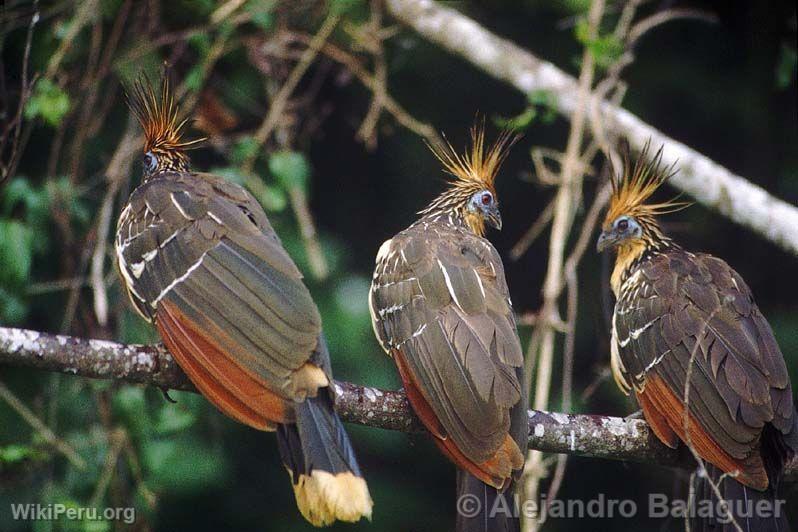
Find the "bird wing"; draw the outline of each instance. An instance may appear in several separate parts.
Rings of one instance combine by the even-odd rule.
[[[317,345],[321,329],[320,316],[299,271],[288,256],[257,202],[243,188],[206,174],[173,174],[149,180],[134,192],[120,220],[116,243],[118,262],[132,301],[144,317],[154,320],[167,346],[198,386],[220,409],[240,420],[270,419],[274,421],[290,420],[291,414],[286,401],[303,399],[329,380],[324,371],[307,362]],[[265,424],[252,422],[253,427]]]
[[[685,442],[688,438],[702,457],[728,472],[742,470],[741,481],[755,487],[768,486],[758,449],[760,436],[765,423],[771,423],[784,434],[789,433],[795,420],[792,394],[784,360],[769,326],[755,304],[750,291],[741,278],[722,260],[706,255],[695,255],[677,250],[649,259],[627,280],[616,305],[614,335],[625,376],[634,386],[640,401],[660,439],[673,446],[676,435]],[[687,392],[687,409],[683,404]]]
[[[493,477],[506,478],[523,460],[517,445],[510,436],[511,408],[522,403],[520,378],[523,359],[500,257],[488,241],[465,232],[418,225],[401,233],[383,245],[380,251],[370,294],[370,304],[375,332],[384,349],[394,357],[417,412],[439,442],[450,446],[447,452],[456,462],[464,460],[478,464],[495,459],[497,463],[485,466]]]

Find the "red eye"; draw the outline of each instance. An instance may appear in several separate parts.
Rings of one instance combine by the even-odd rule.
[[[493,200],[493,199],[491,194],[486,192],[482,195],[481,200],[482,204],[487,206],[491,204]]]
[[[629,223],[627,219],[623,219],[618,222],[617,227],[619,230],[624,231],[628,229],[628,227]]]

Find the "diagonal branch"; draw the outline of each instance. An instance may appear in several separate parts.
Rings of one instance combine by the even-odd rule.
[[[760,187],[737,175],[693,149],[667,136],[628,111],[614,106],[606,101],[602,101],[600,108],[609,131],[626,136],[632,147],[640,151],[649,139],[654,146],[664,145],[663,164],[677,163],[680,170],[670,181],[673,185],[694,197],[697,201],[765,237],[794,255],[798,255],[798,208],[771,195]],[[570,119],[578,110],[578,81],[551,63],[541,59],[511,42],[492,33],[461,13],[431,0],[386,0],[388,11],[398,20],[413,29],[426,39],[464,58],[488,74],[511,85],[526,94],[536,91],[544,90],[556,95],[556,109]]]
[[[0,366],[17,366],[100,379],[111,379],[119,381],[194,392],[194,388],[168,352],[161,346],[128,345],[102,340],[85,339],[22,329],[0,327]],[[545,452],[564,453],[597,458],[646,463],[683,468],[694,468],[694,463],[688,452],[669,449],[658,441],[644,421],[607,416],[553,413],[529,410],[529,447]],[[403,392],[383,390],[337,381],[338,398],[336,407],[343,420],[361,425],[405,432],[422,432],[421,425],[412,412]],[[787,469],[786,478],[798,481],[798,460],[794,460]]]

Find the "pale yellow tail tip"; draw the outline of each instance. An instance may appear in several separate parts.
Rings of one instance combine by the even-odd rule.
[[[371,521],[373,503],[364,479],[356,476],[350,472],[334,474],[324,471],[316,470],[309,475],[300,475],[299,482],[293,485],[298,508],[304,517],[312,524],[318,527],[330,525],[337,520],[349,522],[356,522],[364,517]]]

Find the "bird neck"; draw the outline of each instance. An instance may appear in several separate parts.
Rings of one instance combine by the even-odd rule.
[[[188,156],[181,150],[158,150],[154,149],[150,150],[155,154],[157,163],[151,171],[145,167],[142,179],[144,183],[155,177],[167,173],[186,173],[190,172],[190,161]]]
[[[618,245],[615,263],[610,279],[611,288],[617,299],[619,297],[622,285],[630,276],[640,263],[647,251],[645,242],[641,239],[637,239],[634,241]]]
[[[457,228],[469,230],[478,236],[484,236],[485,230],[485,222],[482,216],[468,209],[468,202],[471,196],[470,192],[465,193],[458,189],[451,189],[444,192],[431,202],[429,206],[418,213],[422,215],[419,222],[427,222],[443,223]]]
[[[624,283],[638,268],[643,262],[652,256],[679,246],[675,242],[661,232],[658,226],[652,224],[644,233],[644,237],[623,242],[617,246],[615,264],[610,279],[610,284],[613,292],[617,299],[620,295]]]

